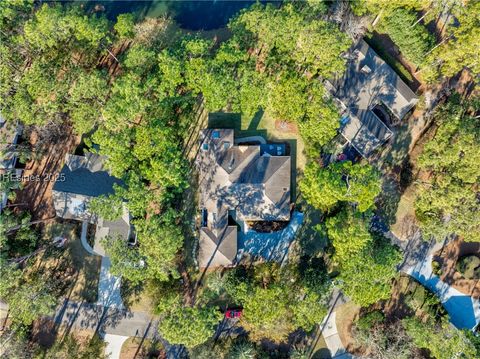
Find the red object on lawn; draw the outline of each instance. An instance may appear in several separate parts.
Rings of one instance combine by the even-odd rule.
[[[242,310],[240,309],[230,309],[225,312],[225,317],[228,318],[237,318],[241,317],[242,313]]]

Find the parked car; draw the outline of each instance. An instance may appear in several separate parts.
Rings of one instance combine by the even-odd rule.
[[[240,318],[242,314],[242,309],[228,309],[225,313],[225,317],[230,319],[235,318]]]

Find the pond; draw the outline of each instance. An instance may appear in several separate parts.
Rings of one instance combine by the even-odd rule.
[[[121,0],[112,0],[110,1],[85,1],[86,7],[88,9],[103,7],[104,12],[109,20],[115,20],[118,15],[124,13],[133,13],[139,19],[146,17],[159,17],[167,14],[173,17],[178,24],[183,28],[189,30],[210,30],[225,27],[231,17],[232,17],[242,9],[250,6],[256,2],[251,0],[208,0],[186,1],[163,1],[155,0],[147,1]],[[268,1],[260,1],[265,4]]]

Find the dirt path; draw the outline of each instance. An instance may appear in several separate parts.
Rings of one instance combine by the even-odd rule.
[[[55,182],[55,177],[61,170],[66,153],[71,153],[80,141],[79,137],[73,134],[71,128],[65,126],[64,136],[56,139],[56,142],[52,142],[47,145],[41,146],[40,151],[45,153],[40,159],[28,162],[24,171],[22,179],[23,188],[17,192],[16,203],[26,203],[31,213],[33,220],[51,218],[55,216],[55,212],[52,199],[52,189]],[[31,144],[36,144],[38,140],[37,134],[34,131],[30,137]]]

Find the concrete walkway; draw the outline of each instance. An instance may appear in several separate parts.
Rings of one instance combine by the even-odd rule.
[[[102,256],[100,275],[98,286],[98,297],[97,304],[106,307],[111,307],[119,309],[123,309],[123,303],[120,290],[121,286],[121,278],[114,276],[110,273],[111,262],[108,256]],[[88,222],[84,221],[82,224],[81,242],[85,250],[92,255],[100,255],[88,244],[87,237]]]
[[[336,324],[336,313],[335,311],[326,316],[320,325],[322,329],[322,334],[324,338],[326,344],[331,354],[332,358],[339,359],[349,359],[355,357],[347,352],[339,336]]]
[[[104,341],[106,342],[105,352],[106,356],[110,359],[120,359],[120,355],[123,343],[130,337],[126,336],[114,335],[110,334],[106,334],[104,337]]]
[[[115,276],[110,273],[111,262],[109,257],[102,257],[100,276],[98,286],[98,299],[97,304],[106,307],[110,307],[119,309],[123,309],[123,303],[120,290],[121,286],[121,278]]]

